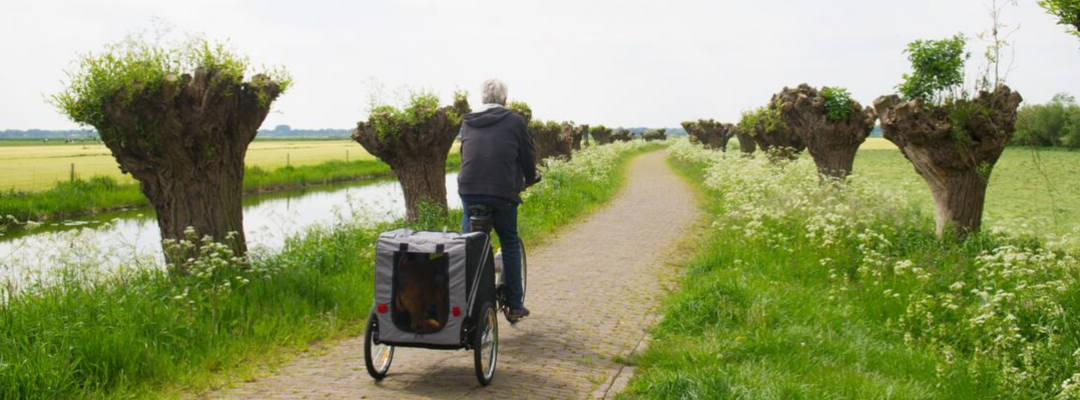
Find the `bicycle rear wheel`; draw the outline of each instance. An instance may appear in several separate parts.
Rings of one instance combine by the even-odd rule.
[[[521,287],[522,299],[523,305],[527,289],[527,259],[525,246],[523,242],[520,242],[521,258]]]

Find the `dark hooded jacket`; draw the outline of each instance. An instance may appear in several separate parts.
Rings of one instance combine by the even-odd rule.
[[[526,131],[526,126],[523,117],[503,107],[494,107],[484,111],[467,114],[464,118],[460,133],[461,137],[461,168],[458,177],[458,191],[460,195],[488,195],[507,199],[518,205],[522,202],[520,192],[536,181],[536,164],[534,147]]]

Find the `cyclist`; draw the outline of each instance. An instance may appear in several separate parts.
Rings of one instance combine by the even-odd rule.
[[[526,131],[526,126],[524,118],[506,108],[507,90],[505,83],[496,79],[489,79],[482,84],[482,104],[477,110],[464,116],[460,132],[461,138],[461,166],[458,178],[458,192],[462,199],[464,214],[462,225],[462,232],[469,231],[469,218],[468,207],[472,205],[485,205],[492,209],[492,223],[502,245],[503,271],[507,293],[508,318],[512,322],[531,314],[523,304],[520,239],[517,232],[517,207],[522,201],[519,193],[540,179],[536,166],[534,146]]]

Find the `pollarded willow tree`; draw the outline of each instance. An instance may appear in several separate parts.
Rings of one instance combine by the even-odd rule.
[[[691,143],[697,143],[701,140],[696,136],[700,134],[698,131],[700,128],[696,121],[684,121],[680,124],[684,130],[687,134]]]
[[[527,103],[520,101],[513,101],[507,104],[507,108],[523,117],[526,123],[528,136],[534,145],[537,160],[542,160],[551,157],[556,157],[567,159],[571,157],[573,142],[573,137],[566,129],[566,124],[533,120],[532,110]]]
[[[601,125],[590,127],[589,131],[590,135],[596,143],[596,145],[602,145],[610,143],[613,141],[613,131],[609,128]]]
[[[540,121],[532,120],[527,127],[528,133],[535,147],[536,157],[537,160],[543,160],[549,158],[570,159],[572,152],[573,138],[566,130],[564,124],[551,121]]]
[[[729,123],[724,123],[723,125],[724,135],[723,133],[722,151],[726,152],[728,144],[733,137],[736,137],[736,133],[735,124]]]
[[[757,146],[753,139],[753,133],[755,128],[751,119],[748,119],[745,112],[738,124],[728,124],[730,133],[729,132],[729,137],[735,137],[738,141],[740,150],[744,156],[749,156],[756,150]]]
[[[634,136],[632,132],[627,129],[623,128],[617,128],[610,138],[613,142],[615,141],[628,142],[633,140]]]
[[[283,70],[274,70],[245,77],[249,72],[249,61],[222,45],[198,38],[174,45],[151,44],[136,37],[108,47],[104,52],[83,57],[66,90],[54,96],[53,101],[72,121],[94,127],[118,163],[122,172],[131,174],[155,210],[163,239],[184,240],[186,229],[191,228],[199,238],[209,237],[228,246],[237,257],[246,253],[241,199],[244,173],[244,156],[275,99],[286,90],[291,81]],[[198,253],[200,241],[190,248],[166,250],[166,257],[174,272],[185,273],[181,262]]]
[[[745,131],[735,124],[732,128],[733,135],[737,138],[740,150],[744,155],[750,155],[755,151],[757,146],[753,139],[753,136],[749,133],[752,131]]]
[[[520,101],[512,101],[508,103],[507,108],[523,117],[527,126],[532,120],[532,111],[528,104],[524,102]]]
[[[586,146],[588,145],[588,139],[589,125],[583,124],[584,125],[572,126],[573,148],[574,150],[578,150],[582,149],[583,145]]]
[[[980,229],[987,185],[994,166],[1014,132],[1018,106],[1022,99],[1020,95],[1004,85],[981,91],[972,99],[962,91],[964,63],[967,57],[964,37],[959,36],[937,41],[917,41],[908,45],[907,51],[914,70],[898,88],[901,95],[882,96],[875,100],[874,107],[880,118],[884,137],[896,144],[931,189],[936,204],[936,230],[939,237],[963,237]]]
[[[716,121],[712,119],[706,120],[699,120],[697,124],[700,128],[701,135],[699,139],[707,148],[720,149],[722,152],[726,152],[727,144],[732,134],[733,125]]]
[[[350,136],[369,152],[388,164],[394,172],[402,187],[406,206],[406,219],[414,221],[418,219],[424,203],[440,213],[447,211],[445,178],[447,156],[461,125],[463,116],[470,111],[465,93],[455,93],[453,105],[439,107],[438,96],[426,93],[412,94],[408,105],[401,109],[388,105],[377,106],[372,109],[367,122],[360,121]]]
[[[850,175],[856,152],[873,129],[876,115],[873,109],[869,107],[863,108],[845,89],[824,87],[820,91],[804,83],[795,88],[785,88],[773,98],[774,105],[779,111],[780,117],[795,135],[799,136],[809,151],[820,173],[825,176],[842,179]]]
[[[766,152],[774,159],[794,159],[798,157],[798,153],[805,149],[805,144],[801,138],[793,132],[780,117],[779,109],[775,105],[776,96],[775,95],[769,106],[765,106],[749,112],[744,112],[737,128],[740,132],[745,132],[751,136],[756,145]]]
[[[707,148],[720,150],[726,152],[727,143],[734,134],[734,125],[718,122],[712,119],[705,120],[701,119],[695,121],[686,121],[681,124],[693,143],[700,143]]]
[[[642,139],[646,141],[662,141],[667,139],[666,130],[665,128],[660,128],[658,129],[650,130],[642,134]]]

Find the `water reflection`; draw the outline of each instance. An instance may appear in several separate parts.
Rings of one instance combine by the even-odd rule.
[[[0,282],[23,283],[54,279],[58,272],[57,266],[65,265],[64,274],[94,275],[114,271],[121,266],[138,268],[159,267],[163,264],[160,248],[160,233],[152,209],[121,212],[50,224],[30,231],[12,233],[0,239]],[[257,255],[280,251],[286,239],[317,225],[328,225],[343,221],[385,222],[404,217],[405,211],[402,191],[397,181],[384,181],[370,184],[338,186],[332,188],[245,198],[244,225],[250,251]],[[456,173],[446,175],[448,205],[452,208],[460,208],[460,200],[457,195]]]

